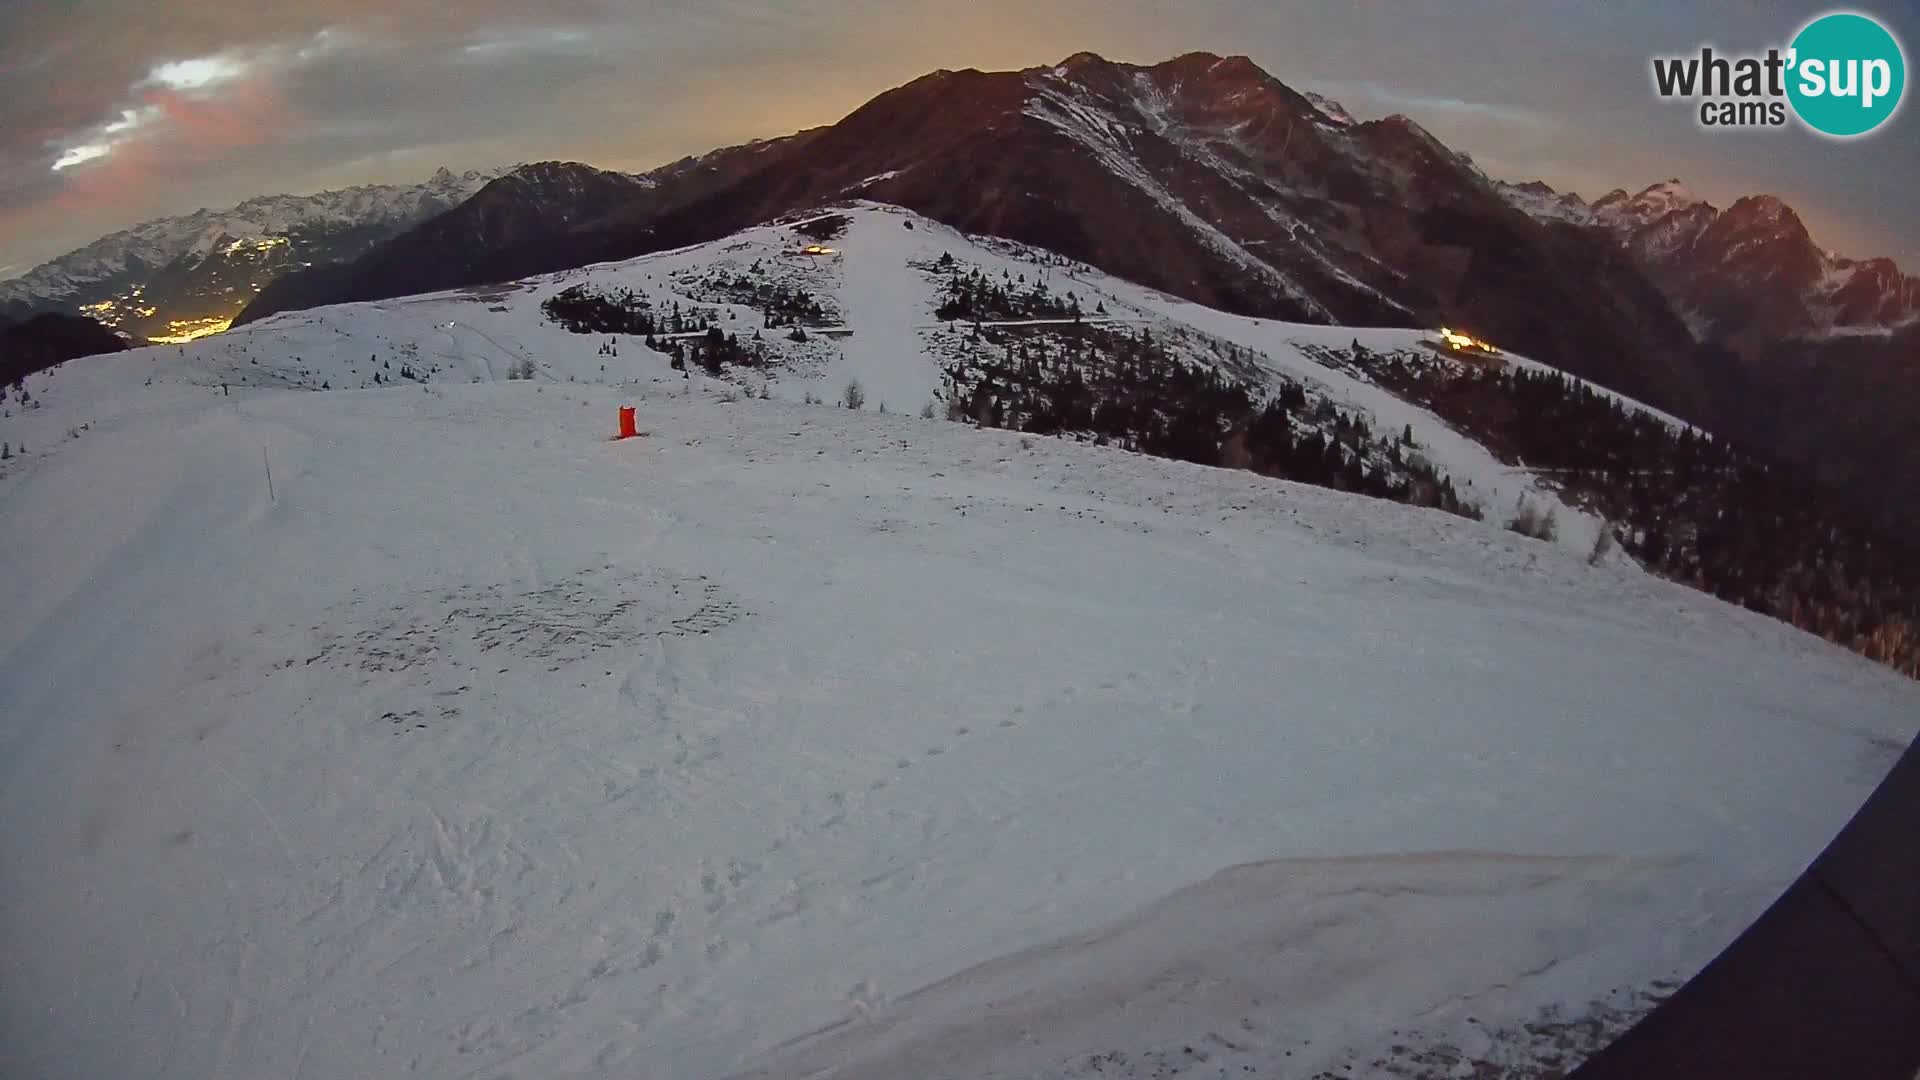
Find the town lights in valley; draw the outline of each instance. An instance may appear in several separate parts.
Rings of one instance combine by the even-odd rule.
[[[210,317],[201,319],[170,321],[167,334],[150,337],[151,341],[158,344],[183,344],[205,337],[221,333],[228,329],[232,322],[231,318]]]

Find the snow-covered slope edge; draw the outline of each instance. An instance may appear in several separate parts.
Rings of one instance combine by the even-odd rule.
[[[1416,1024],[1506,1023],[1690,969],[1737,932],[1832,834],[1914,730],[1915,686],[1777,624],[1662,582],[1438,513],[1105,449],[918,419],[717,396],[697,381],[617,387],[546,382],[183,399],[100,423],[0,489],[0,814],[15,825],[0,856],[0,921],[10,943],[0,1070],[10,1074],[462,1075],[714,1077],[767,1064],[783,1043],[830,1028],[875,1062],[871,1033],[998,1029],[983,1010],[1026,1009],[1034,1040],[937,1042],[948,1072],[1060,1073],[1062,1053],[1153,1053],[1168,1038],[1228,1037],[1265,1076],[1310,1075],[1304,1049],[1379,1051]],[[1241,863],[1460,850],[1542,856],[1438,858],[1236,872],[1070,958],[1094,979],[1135,980],[1169,954],[1210,969],[1241,939],[1275,948],[1270,972],[1166,1004],[1152,1025],[1023,962],[916,995],[988,960],[1087,932]],[[637,402],[648,438],[607,442],[614,405]]]
[[[1229,868],[1106,928],[987,962],[777,1049],[750,1072],[760,1077],[831,1076],[841,1079],[939,1075],[958,1061],[973,1075],[1030,1075],[1035,1062],[1048,1062],[1057,1076],[1119,1078],[1242,1075],[1344,1075],[1360,1064],[1376,1075],[1425,1076],[1454,1065],[1490,1070],[1567,1063],[1605,1044],[1665,981],[1640,987],[1641,995],[1594,992],[1613,978],[1629,985],[1648,976],[1625,963],[1616,942],[1668,933],[1651,906],[1635,904],[1634,895],[1667,887],[1686,872],[1684,858],[1550,857],[1481,852],[1433,852],[1373,857],[1275,860]],[[1530,982],[1529,994],[1582,1002],[1559,1016],[1512,1017],[1502,1005],[1485,1008],[1490,987]],[[1374,979],[1389,972],[1399,981],[1393,996],[1420,1004],[1410,1024],[1399,1003],[1382,1009]],[[1677,967],[1694,965],[1695,942],[1673,956]],[[1442,941],[1474,941],[1474,950],[1435,950]],[[1286,1002],[1286,1023],[1275,1026],[1274,1002]],[[1388,1046],[1377,1039],[1382,1027],[1395,1033]]]

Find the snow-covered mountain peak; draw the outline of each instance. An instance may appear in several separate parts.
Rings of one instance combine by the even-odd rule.
[[[1797,225],[1800,220],[1796,211],[1776,195],[1758,194],[1743,197],[1735,201],[1726,211],[1729,216],[1752,223],[1786,227]]]
[[[1068,77],[1086,68],[1104,65],[1110,63],[1104,57],[1094,51],[1082,50],[1063,59],[1053,69],[1056,74],[1062,77]]]
[[[536,197],[564,201],[582,190],[588,184],[599,180],[630,184],[636,188],[650,187],[656,182],[653,177],[599,169],[582,163],[552,160],[518,165],[504,174],[525,185]]]
[[[1510,204],[1538,220],[1592,225],[1597,219],[1596,211],[1573,192],[1559,192],[1546,183],[1538,180],[1516,184],[1500,181],[1492,181],[1494,189]]]
[[[1634,199],[1638,202],[1649,204],[1658,204],[1675,209],[1705,201],[1691,190],[1682,180],[1676,177],[1652,184],[1641,191]]]
[[[1809,339],[1889,335],[1920,320],[1920,280],[1906,275],[1888,258],[1855,259],[1816,244],[1795,209],[1775,194],[1744,196],[1720,211],[1678,179],[1668,179],[1632,195],[1618,188],[1587,205],[1538,181],[1518,184],[1496,182],[1493,187],[1512,205],[1535,218],[1595,226],[1610,233],[1689,320],[1696,335],[1739,337],[1739,322],[1757,318],[1764,331],[1758,338]],[[1727,312],[1733,321],[1714,316],[1709,312]]]
[[[718,166],[658,173],[660,194],[611,207],[575,200],[513,218],[527,229],[494,231],[469,214],[443,236],[391,243],[338,275],[289,275],[250,305],[246,318],[333,301],[401,295],[536,271],[565,263],[637,255],[658,243],[689,244],[820,203],[859,194],[913,208],[931,218],[1054,246],[1117,274],[1212,305],[1255,314],[1360,325],[1469,323],[1491,338],[1681,409],[1693,409],[1692,373],[1645,359],[1684,345],[1685,331],[1621,259],[1596,268],[1559,243],[1512,243],[1513,220],[1473,164],[1406,121],[1345,124],[1245,59],[1199,52],[1152,65],[1114,63],[1089,53],[1018,71],[933,73],[880,94],[835,124],[776,143],[766,155],[736,151]],[[1464,279],[1476,261],[1440,253],[1464,247],[1519,261],[1499,291],[1473,288]],[[479,257],[469,242],[484,233],[506,246]]]
[[[1328,96],[1309,90],[1302,93],[1309,101],[1337,127],[1350,127],[1358,122],[1341,103]]]
[[[1601,222],[1617,228],[1632,228],[1651,224],[1672,213],[1702,208],[1710,212],[1714,208],[1677,178],[1650,185],[1631,197],[1618,188],[1592,203],[1593,212]]]

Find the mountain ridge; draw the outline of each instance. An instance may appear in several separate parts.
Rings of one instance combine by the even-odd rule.
[[[231,318],[252,297],[256,280],[305,264],[331,262],[359,255],[403,228],[455,207],[501,170],[470,170],[459,175],[444,167],[419,184],[369,184],[302,195],[259,195],[222,210],[208,208],[143,222],[107,235],[0,284],[0,308],[85,312],[105,324],[142,337],[163,336],[174,321],[215,324]]]
[[[1565,222],[1602,229],[1614,235],[1686,312],[1698,336],[1711,340],[1790,336],[1806,337],[1892,331],[1920,319],[1920,277],[1905,273],[1889,256],[1854,257],[1817,245],[1795,208],[1777,196],[1764,193],[1742,195],[1722,210],[1675,178],[1655,183],[1634,194],[1617,188],[1588,203],[1572,192],[1557,192],[1543,182],[1496,183],[1496,189],[1517,208],[1542,221]]]
[[[505,280],[581,265],[574,233],[585,224],[637,205],[667,209],[692,198],[716,177],[729,178],[753,162],[779,156],[806,132],[780,139],[759,140],[679,160],[643,174],[618,173],[574,162],[547,162],[518,166],[487,184],[461,205],[415,226],[349,264],[296,271],[270,283],[235,317],[240,326],[276,312],[325,304],[376,299]]]
[[[1795,209],[1776,196],[1756,193],[1738,198],[1723,210],[1670,179],[1631,195],[1618,189],[1589,204],[1541,185],[1500,185],[1503,196],[1530,215],[1606,236],[1641,266],[1701,343],[1702,375],[1714,386],[1710,424],[1716,431],[1805,467],[1878,520],[1885,531],[1906,532],[1920,525],[1913,494],[1920,491],[1920,447],[1911,438],[1920,401],[1920,277],[1905,273],[1890,257],[1852,258],[1817,244]]]
[[[1700,417],[1707,389],[1670,357],[1694,347],[1686,328],[1626,258],[1592,237],[1540,228],[1487,187],[1478,170],[1406,116],[1358,123],[1324,109],[1244,58],[1194,52],[1145,67],[1078,53],[1055,65],[1012,71],[938,70],[881,93],[833,125],[806,133],[734,176],[686,186],[673,205],[634,204],[590,222],[568,221],[564,246],[544,238],[466,275],[438,275],[431,287],[445,288],[641,254],[703,241],[804,208],[860,196],[900,205],[952,226],[1038,245],[1190,300],[1248,314],[1315,321],[1422,326],[1457,323],[1674,411]],[[375,253],[306,288],[289,279],[251,304],[243,321],[288,308],[403,294],[420,286],[391,254]],[[448,261],[414,244],[413,262]]]

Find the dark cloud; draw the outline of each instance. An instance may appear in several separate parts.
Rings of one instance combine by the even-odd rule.
[[[1722,204],[1747,191],[1774,191],[1803,208],[1820,239],[1840,249],[1908,254],[1920,233],[1920,213],[1905,197],[1920,121],[1910,109],[1888,134],[1843,147],[1796,132],[1727,136],[1701,132],[1685,109],[1654,101],[1647,87],[1647,57],[1712,42],[1733,49],[1775,44],[1819,6],[1791,2],[1738,8],[1687,2],[1635,9],[1558,0],[1463,0],[1459,3],[1377,2],[1290,10],[1268,0],[1059,0],[1032,2],[717,0],[709,2],[341,0],[284,5],[248,1],[50,0],[0,6],[0,264],[27,264],[146,217],[230,203],[254,194],[417,178],[443,163],[458,168],[558,156],[635,169],[732,142],[834,121],[877,92],[938,67],[1017,67],[1051,62],[1082,48],[1144,63],[1193,49],[1246,53],[1292,85],[1333,93],[1361,117],[1406,112],[1499,176],[1540,179],[1590,195],[1677,175]],[[1920,40],[1920,17],[1909,3],[1885,13],[1908,42]]]

